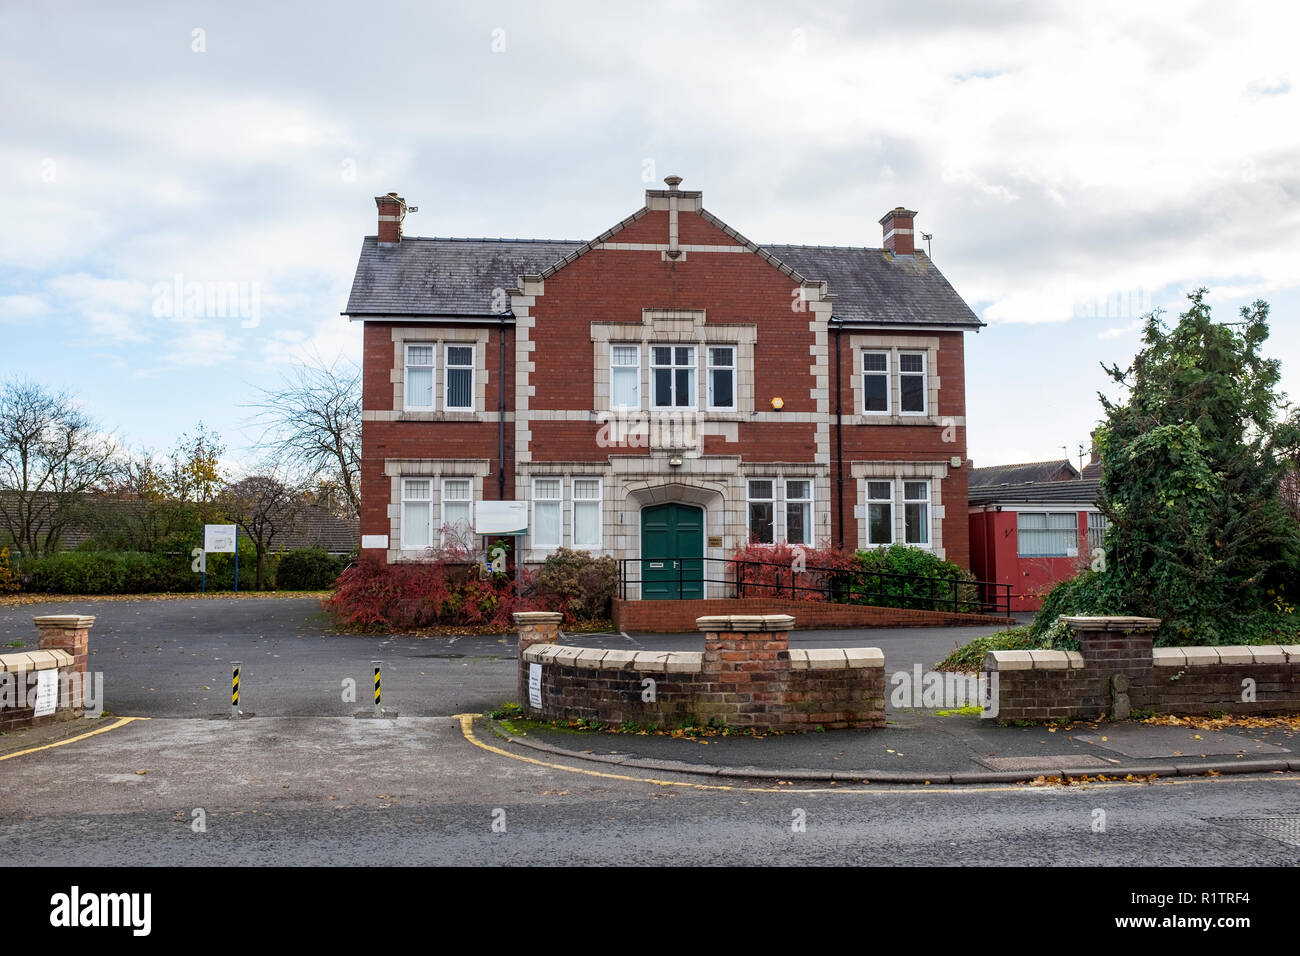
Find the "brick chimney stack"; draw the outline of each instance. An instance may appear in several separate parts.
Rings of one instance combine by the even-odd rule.
[[[391,243],[400,243],[402,235],[402,225],[407,209],[406,201],[395,192],[391,192],[384,196],[374,197],[378,210],[378,240],[380,244]]]
[[[913,255],[915,251],[913,222],[916,212],[908,210],[900,206],[885,214],[879,221],[883,229],[883,248],[895,255]]]

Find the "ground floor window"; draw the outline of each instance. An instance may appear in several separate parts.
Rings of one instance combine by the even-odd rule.
[[[425,478],[418,479],[403,479],[401,483],[401,545],[404,550],[422,550],[432,546],[432,480]]]
[[[1019,512],[1018,517],[1018,554],[1022,557],[1065,557],[1078,554],[1078,525],[1076,512],[1048,513]]]
[[[903,481],[904,518],[904,542],[910,545],[928,547],[930,543],[930,485],[928,481]]]
[[[805,479],[785,481],[786,507],[786,539],[789,544],[813,545],[813,514],[812,481]]]
[[[1104,542],[1108,527],[1108,520],[1105,515],[1098,512],[1089,512],[1088,517],[1088,545],[1090,549],[1104,548]]]
[[[891,545],[894,540],[894,483],[890,481],[867,481],[867,543],[871,546],[882,546]]]
[[[533,522],[531,530],[533,546],[537,548],[559,548],[563,542],[562,477],[536,477],[533,482]]]
[[[750,543],[769,544],[774,543],[774,483],[771,479],[748,480],[747,500],[749,539]]]
[[[467,544],[472,534],[472,478],[442,478],[442,536],[444,546],[453,543]]]
[[[602,543],[601,516],[602,482],[600,478],[574,478],[572,486],[572,507],[573,545],[575,549],[599,549]]]

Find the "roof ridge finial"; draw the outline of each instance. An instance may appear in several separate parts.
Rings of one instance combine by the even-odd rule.
[[[671,191],[677,191],[678,187],[683,180],[682,177],[675,175],[670,175],[665,177],[663,181],[668,185]]]

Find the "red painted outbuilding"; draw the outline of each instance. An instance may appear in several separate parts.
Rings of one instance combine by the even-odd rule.
[[[1044,596],[1057,584],[1073,577],[1094,562],[1094,551],[1102,546],[1106,527],[1105,518],[1096,506],[1098,479],[1074,479],[988,485],[971,488],[968,493],[972,569],[977,579],[1010,585],[1011,612],[1039,610]]]

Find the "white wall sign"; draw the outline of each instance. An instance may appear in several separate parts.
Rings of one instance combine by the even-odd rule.
[[[37,683],[34,710],[34,717],[46,716],[55,713],[58,694],[58,670],[49,669],[36,672]]]
[[[218,525],[210,524],[204,526],[204,551],[210,553],[234,553],[236,549],[237,526],[232,524],[226,525]]]
[[[522,535],[527,533],[528,515],[528,507],[526,501],[478,501],[474,507],[474,534],[479,535]]]
[[[530,663],[528,690],[529,688],[529,703],[532,708],[539,709],[542,707],[542,666],[538,663]]]
[[[389,535],[362,535],[361,542],[362,549],[388,549]]]

